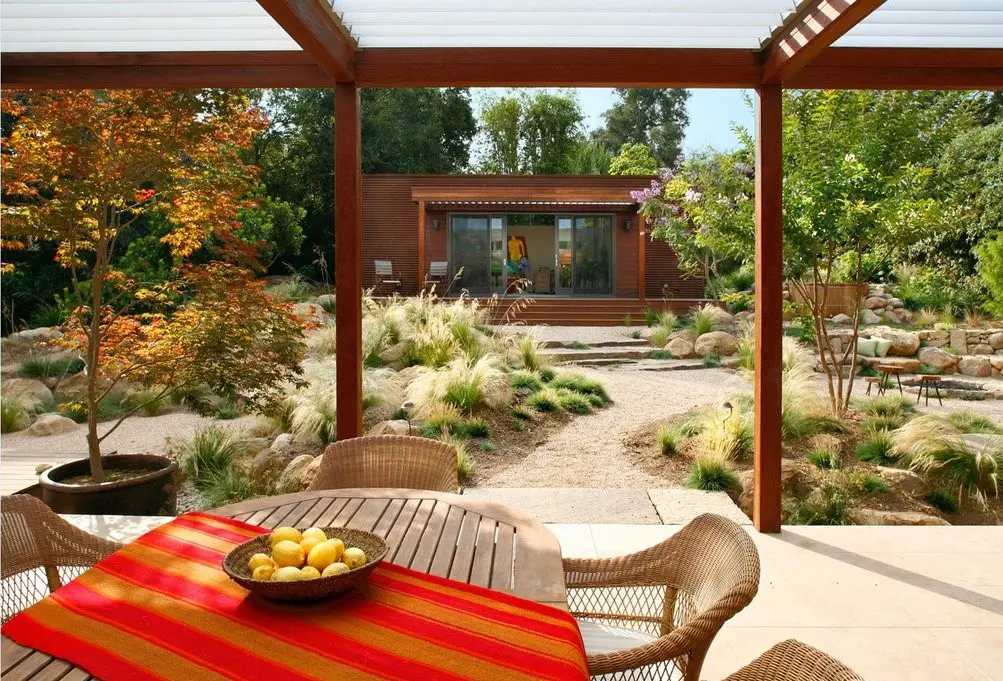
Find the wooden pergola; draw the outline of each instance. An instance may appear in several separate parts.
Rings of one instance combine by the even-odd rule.
[[[0,77],[5,88],[241,88],[310,87],[335,89],[335,276],[337,299],[337,429],[342,438],[362,432],[362,232],[360,88],[472,86],[749,88],[756,91],[756,327],[754,524],[763,533],[780,530],[782,275],[782,88],[1003,90],[1003,4],[996,0],[726,0],[510,0],[501,7],[486,0],[333,0],[333,7],[325,0],[121,0],[80,3],[52,0],[0,0],[2,66]]]

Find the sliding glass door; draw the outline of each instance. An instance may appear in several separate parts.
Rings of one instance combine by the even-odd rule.
[[[488,294],[491,289],[491,274],[492,258],[490,238],[490,216],[452,216],[450,227],[450,252],[451,274],[458,277],[457,286],[475,294]]]
[[[612,293],[612,278],[613,246],[612,235],[613,223],[612,216],[574,216],[573,239],[573,293],[589,295],[607,295]]]

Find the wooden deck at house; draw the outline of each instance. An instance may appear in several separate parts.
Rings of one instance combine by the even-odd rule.
[[[508,296],[493,298],[475,296],[474,299],[493,308],[492,323],[518,323],[528,325],[571,326],[603,326],[644,325],[644,314],[646,309],[662,310],[669,309],[678,314],[684,314],[694,307],[701,306],[710,301],[702,298],[647,299],[612,297],[575,297],[528,294],[524,296]]]

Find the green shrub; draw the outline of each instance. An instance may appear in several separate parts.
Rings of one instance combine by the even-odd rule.
[[[19,398],[7,396],[2,396],[0,399],[0,433],[9,433],[21,430],[27,427],[30,421],[30,411],[28,401]]]
[[[656,438],[661,453],[665,455],[673,455],[677,453],[685,438],[680,429],[677,427],[666,425],[661,425],[657,431]]]
[[[550,387],[556,390],[562,389],[567,389],[585,395],[594,395],[600,398],[607,404],[611,402],[608,394],[602,383],[597,380],[591,379],[577,373],[564,373],[557,376],[549,383]]]
[[[219,472],[204,476],[200,486],[203,499],[207,507],[213,508],[249,499],[255,495],[255,491],[249,477],[238,469],[235,465],[231,464]]]
[[[559,407],[568,412],[579,415],[584,415],[592,413],[592,404],[587,395],[571,390],[561,389],[557,391]]]
[[[654,350],[649,353],[648,358],[656,360],[669,360],[673,359],[672,353],[666,350]]]
[[[534,337],[530,335],[524,335],[519,338],[517,346],[521,366],[528,371],[538,371],[548,364],[540,351],[542,347],[539,341]]]
[[[191,385],[177,388],[171,392],[170,397],[171,401],[192,411],[199,414],[206,415],[211,413],[213,408],[213,402],[210,390],[205,385]]]
[[[463,428],[463,419],[457,414],[451,411],[445,411],[445,410],[434,414],[427,418],[425,422],[420,427],[419,431],[423,437],[437,439],[441,436],[450,434],[459,435]]]
[[[707,306],[700,308],[696,308],[691,311],[688,320],[688,328],[698,337],[714,330],[716,318],[713,311]]]
[[[231,420],[240,416],[240,410],[236,402],[230,399],[221,399],[216,405],[214,412],[214,417],[219,420]]]
[[[624,326],[632,326],[634,325],[634,321],[631,315],[629,314],[628,314],[623,318],[622,323]]]
[[[687,488],[709,491],[726,491],[733,488],[738,484],[737,479],[731,470],[727,461],[711,456],[697,456],[691,464],[690,473],[684,484]]]
[[[556,373],[553,369],[549,367],[545,367],[538,372],[542,381],[545,383],[549,383],[556,377]]]
[[[668,343],[671,330],[661,326],[658,326],[653,329],[649,335],[648,339],[651,345],[655,346],[657,348],[663,348]]]
[[[833,470],[841,468],[841,458],[839,452],[828,448],[817,448],[810,451],[807,455],[807,459],[820,469]]]
[[[128,411],[122,404],[126,394],[122,391],[116,391],[109,394],[98,403],[98,421],[104,421],[119,418]],[[67,402],[58,405],[58,412],[62,415],[72,419],[78,423],[86,423],[88,416],[87,405],[81,401]]]
[[[702,363],[705,368],[716,368],[720,367],[722,363],[722,359],[719,353],[709,353],[703,357]]]
[[[498,449],[495,443],[489,440],[483,440],[478,444],[481,451],[489,453],[494,452]]]
[[[640,330],[635,330],[631,332],[630,337],[633,339],[638,340],[642,338],[642,334]]]
[[[491,434],[490,424],[486,420],[477,418],[473,418],[463,420],[460,425],[460,433],[469,437],[476,438],[489,438]]]
[[[317,298],[316,303],[327,313],[331,315],[336,315],[336,298],[331,295],[323,295]]]
[[[877,397],[861,402],[858,407],[861,411],[873,416],[904,416],[916,413],[916,406],[911,399],[901,396],[889,396]]]
[[[818,488],[812,490],[805,498],[801,499],[791,496],[785,498],[783,505],[783,523],[793,525],[846,525],[851,524],[848,515],[849,497],[845,490],[835,483],[829,482]]]
[[[69,313],[65,307],[57,303],[47,303],[39,306],[32,311],[28,320],[29,328],[52,327],[57,327],[62,325],[69,317]]]
[[[578,350],[587,350],[590,346],[582,342],[576,340],[572,342],[567,346],[571,349]]]
[[[60,377],[79,373],[85,369],[85,363],[80,357],[64,357],[44,355],[39,355],[27,358],[21,362],[18,372],[21,377],[41,379],[52,377]]]
[[[876,368],[872,366],[868,365],[860,365],[858,375],[861,377],[877,377],[879,374]]]
[[[537,392],[530,396],[524,401],[524,405],[529,408],[539,412],[549,413],[558,411],[560,407],[557,393],[553,390],[548,388]]]
[[[644,318],[646,326],[651,327],[659,324],[659,312],[650,306],[646,306],[643,311]]]
[[[528,421],[533,419],[532,411],[524,405],[515,405],[510,411],[511,416],[517,420]]]
[[[179,444],[178,453],[183,470],[196,487],[201,489],[211,486],[213,479],[225,474],[231,469],[242,449],[240,441],[235,433],[228,429],[216,426],[210,426],[196,430],[194,438]]]
[[[935,367],[925,363],[921,363],[920,367],[916,371],[916,375],[939,375],[943,373],[943,368]]]
[[[868,473],[858,473],[852,477],[852,485],[854,489],[863,494],[887,493],[891,491],[891,486],[880,476]]]
[[[282,282],[268,286],[265,291],[270,295],[281,300],[289,302],[310,302],[315,298],[316,293],[313,287],[307,280],[297,273],[294,273]]]
[[[967,390],[963,391],[959,391],[955,394],[957,398],[963,401],[985,401],[987,398],[987,394],[985,391],[971,390]]]
[[[166,406],[168,402],[168,398],[163,389],[157,388],[148,388],[140,390],[131,391],[126,394],[121,403],[124,409],[129,410],[133,410],[138,409],[148,416],[155,416],[161,412]]]
[[[870,462],[881,465],[894,465],[898,459],[892,454],[892,439],[890,434],[886,431],[878,431],[870,434],[869,438],[858,443],[855,449],[855,455],[858,460],[863,461]]]
[[[521,432],[525,431],[526,427],[525,422],[518,420],[513,420],[510,425],[511,429],[516,432]]]
[[[452,360],[446,368],[434,371],[427,371],[414,380],[408,387],[406,393],[408,399],[416,404],[421,412],[435,404],[444,403],[470,414],[477,406],[484,405],[490,408],[500,408],[509,404],[513,392],[508,377],[496,356],[486,355],[475,361],[465,357]]]
[[[983,415],[965,411],[953,411],[948,413],[946,417],[948,422],[963,433],[1001,434],[1003,431],[991,418]]]
[[[870,432],[894,430],[901,426],[904,422],[903,416],[895,415],[888,415],[886,416],[871,416],[861,421],[861,426],[865,431]]]
[[[958,512],[959,508],[958,499],[950,493],[940,489],[934,489],[927,494],[926,501],[933,507],[942,512],[952,514]]]
[[[517,371],[510,374],[509,379],[510,385],[517,389],[527,390],[531,392],[536,392],[543,388],[543,382],[538,372]]]
[[[474,462],[468,450],[466,441],[456,437],[446,436],[439,439],[444,442],[451,445],[456,449],[457,455],[457,471],[459,482],[462,484],[468,480],[472,474],[474,466]]]

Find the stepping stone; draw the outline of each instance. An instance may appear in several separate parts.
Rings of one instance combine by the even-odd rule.
[[[713,492],[680,488],[647,489],[650,499],[658,513],[661,523],[668,525],[684,524],[704,513],[714,513],[725,517],[741,525],[752,525],[751,519],[745,515],[725,492]]]
[[[554,488],[466,488],[463,493],[469,496],[493,500],[522,511],[545,523],[600,524],[609,523],[658,525],[660,520],[646,490],[640,489]]]

